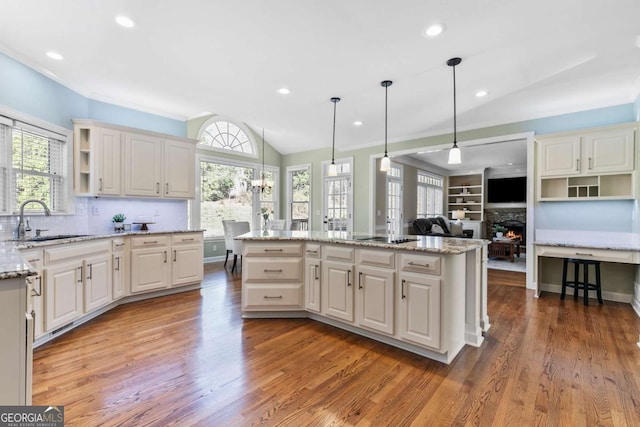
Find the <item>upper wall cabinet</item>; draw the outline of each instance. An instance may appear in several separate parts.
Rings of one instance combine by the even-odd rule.
[[[195,149],[196,141],[97,122],[90,120],[74,120],[74,187],[77,196],[137,196],[144,197],[189,199],[195,197]]]
[[[631,123],[603,128],[582,130],[582,131],[537,137],[537,154],[538,200],[569,200],[608,199],[624,199],[635,198],[635,180],[634,169],[637,162],[635,148],[638,131],[638,123]]]

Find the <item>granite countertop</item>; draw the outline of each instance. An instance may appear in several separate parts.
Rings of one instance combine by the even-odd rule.
[[[400,243],[390,243],[386,241],[362,240],[374,237],[386,238],[385,234],[375,236],[364,233],[330,232],[308,231],[264,231],[256,230],[234,238],[239,240],[256,241],[309,241],[325,243],[344,244],[362,247],[396,249],[410,251],[440,253],[445,254],[461,254],[488,245],[490,241],[482,239],[453,238],[415,235],[402,235],[390,236],[388,240],[405,239],[412,239],[411,241]]]
[[[90,235],[41,241],[18,241],[14,240],[6,241],[0,241],[0,280],[23,277],[37,274],[19,252],[22,249],[27,249],[78,242],[107,238],[113,238],[126,236],[181,233],[200,232],[205,231],[201,229],[192,229],[188,230],[135,231],[119,233]]]
[[[579,230],[552,230],[542,229],[536,231],[535,245],[590,249],[618,250],[625,251],[640,251],[640,235],[635,233],[621,232],[611,232]]]
[[[593,249],[615,250],[624,251],[640,251],[640,246],[632,244],[627,245],[619,243],[603,242],[568,242],[546,241],[535,241],[535,245],[543,246],[566,247],[570,248]]]

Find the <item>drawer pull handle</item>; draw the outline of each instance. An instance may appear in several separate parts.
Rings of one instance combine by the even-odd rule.
[[[412,266],[417,266],[421,267],[430,268],[430,264],[425,264],[415,263],[412,261],[408,263],[408,264]]]
[[[406,280],[404,279],[402,279],[401,286],[401,295],[402,299],[405,299],[406,297],[405,292],[404,292]]]
[[[115,271],[119,271],[120,269],[120,257],[118,256],[116,257],[115,258],[117,266],[116,264],[116,266]]]
[[[264,272],[267,273],[280,273],[284,270],[280,269],[264,269]]]
[[[306,250],[307,253],[312,253],[317,254],[318,252],[318,250]]]
[[[116,243],[115,246],[117,247],[121,247],[125,245],[124,243]]]
[[[196,239],[192,238],[184,238],[180,240],[184,241],[183,242],[189,241],[193,241]]]
[[[265,294],[264,299],[282,299],[283,297],[282,295],[278,296],[266,296]]]
[[[42,294],[42,287],[41,276],[37,276],[36,275],[35,280],[37,280],[39,285],[39,289],[40,290],[36,291],[34,286],[32,289],[32,291],[31,295],[34,296],[41,296]]]
[[[351,270],[348,270],[347,281],[347,286],[350,287],[352,286],[351,279]]]
[[[593,256],[593,254],[589,253],[584,253],[576,252],[575,255],[582,256]]]
[[[29,259],[28,262],[31,263],[37,262],[40,261],[40,258],[35,258],[33,259]]]
[[[318,265],[314,265],[314,272],[315,280],[319,280],[319,276],[318,274],[319,270],[319,266]]]
[[[157,241],[144,241],[143,244],[156,244],[159,242]]]
[[[358,288],[361,289],[363,289],[361,282],[362,278],[362,274],[364,273],[360,272],[359,273],[358,284]]]
[[[264,252],[283,252],[283,249],[282,248],[276,249],[266,249],[265,247]]]
[[[83,281],[83,268],[84,267],[80,266],[76,268],[79,270],[78,280],[77,281],[78,283],[82,283]]]

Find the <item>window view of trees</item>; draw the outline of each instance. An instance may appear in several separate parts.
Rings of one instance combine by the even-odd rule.
[[[205,231],[205,236],[223,236],[222,219],[233,219],[237,221],[248,221],[252,224],[252,199],[251,182],[255,169],[201,161],[201,226]]]
[[[19,206],[24,200],[35,199],[45,202],[53,212],[60,209],[59,203],[62,198],[62,172],[62,142],[15,128],[12,131],[12,161],[13,181],[15,185],[15,207]]]
[[[310,183],[310,174],[308,169],[296,170],[291,172],[292,187],[291,202],[291,220],[308,220],[309,218],[310,190],[311,192]]]

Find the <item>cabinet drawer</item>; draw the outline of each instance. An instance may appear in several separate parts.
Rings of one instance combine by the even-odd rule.
[[[137,236],[131,238],[131,247],[134,248],[150,247],[159,246],[168,246],[170,243],[170,236],[164,235],[149,235],[147,236]]]
[[[321,245],[316,243],[307,243],[305,246],[305,253],[306,257],[311,258],[320,258],[321,256]]]
[[[68,259],[81,259],[91,254],[103,252],[109,252],[111,248],[111,240],[101,240],[96,242],[76,244],[65,244],[44,250],[44,260],[45,264],[49,264],[67,260]]]
[[[401,254],[400,263],[400,267],[402,271],[432,274],[439,275],[441,270],[441,258],[436,256],[405,254]]]
[[[395,268],[395,252],[390,251],[378,250],[369,250],[359,249],[357,254],[358,264],[363,265],[380,266],[378,267]]]
[[[117,252],[125,250],[127,246],[127,239],[123,238],[114,238],[112,241],[112,250],[113,252]]]
[[[302,281],[302,258],[246,258],[243,266],[244,270],[244,282],[258,281],[262,282],[267,281]]]
[[[324,246],[323,250],[324,252],[325,259],[330,260],[345,261],[350,262],[354,262],[354,257],[355,249],[350,247],[342,246]]]
[[[203,243],[203,237],[201,233],[179,233],[172,235],[172,245],[182,244],[186,244]]]
[[[242,300],[243,309],[248,310],[254,309],[269,310],[270,308],[280,310],[284,307],[287,306],[293,309],[302,309],[302,284],[296,284],[272,285],[246,284],[243,285],[243,302]]]
[[[244,244],[244,250],[243,255],[252,257],[255,256],[275,257],[284,256],[302,256],[302,249],[303,243],[264,242],[256,243],[245,241]]]
[[[640,263],[640,253],[632,251],[585,248],[576,248],[536,245],[536,256],[564,258],[590,259],[608,262],[631,263],[636,264]]]

